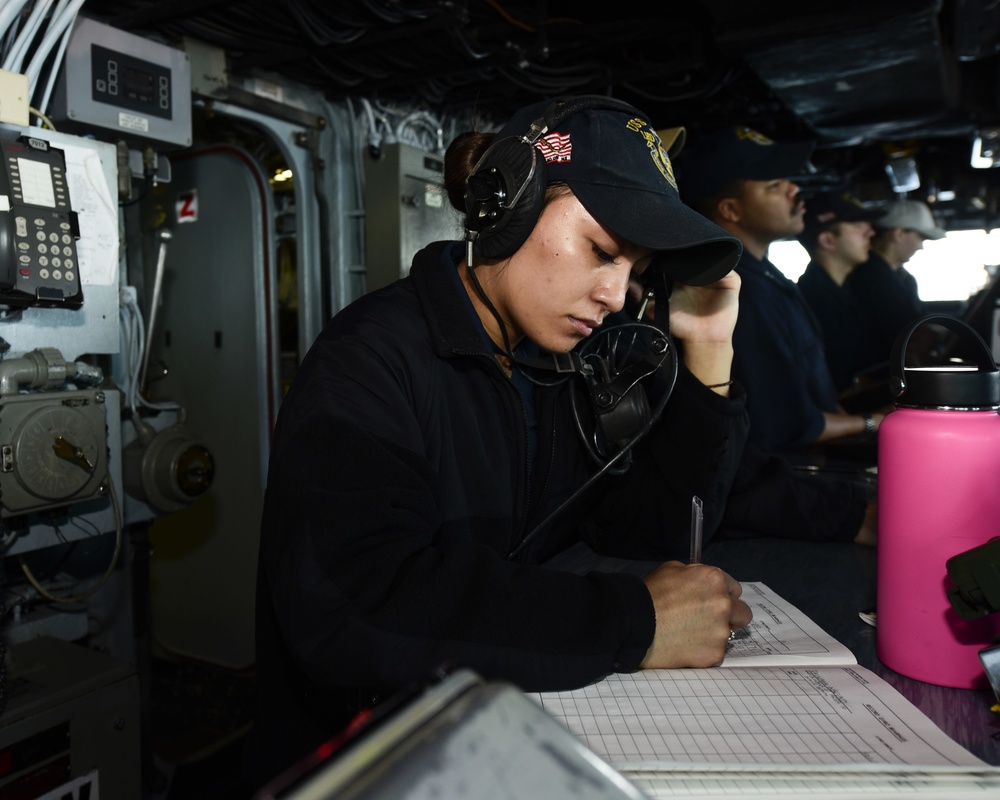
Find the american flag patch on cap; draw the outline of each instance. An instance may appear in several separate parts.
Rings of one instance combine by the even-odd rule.
[[[546,163],[559,162],[567,162],[571,161],[572,145],[569,134],[562,134],[553,132],[546,135],[534,144],[544,158]]]

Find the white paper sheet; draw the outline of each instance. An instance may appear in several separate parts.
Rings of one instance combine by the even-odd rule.
[[[747,581],[743,586],[743,599],[751,608],[754,618],[746,628],[747,635],[729,643],[722,667],[816,665],[848,665],[857,663],[854,654],[844,645],[825,632],[805,614],[761,583]]]
[[[1000,796],[1000,771],[993,767],[881,768],[870,765],[832,769],[820,767],[750,768],[743,766],[728,770],[696,766],[656,771],[626,771],[622,773],[634,786],[650,798],[670,798],[674,800],[723,800],[731,797],[752,798],[756,800],[780,800],[808,796],[820,796],[826,800],[863,800],[870,797],[919,797],[923,800],[954,800],[967,797],[994,798]]]
[[[652,798],[739,796],[785,798],[809,794],[838,799],[880,794],[946,798],[973,795],[1000,797],[1000,769],[990,767],[952,740],[923,713],[876,674],[858,665],[851,652],[762,584],[747,583],[743,590],[756,615],[747,638],[732,643],[723,668],[644,671],[610,676],[591,686],[568,692],[534,693],[527,695]]]
[[[612,675],[598,683],[573,692],[531,694],[543,708],[583,740],[587,746],[617,768],[657,768],[669,763],[846,765],[864,763],[898,765],[980,765],[984,763],[946,736],[929,718],[874,673],[859,666],[846,667],[753,667],[738,669],[644,670],[638,673]]]

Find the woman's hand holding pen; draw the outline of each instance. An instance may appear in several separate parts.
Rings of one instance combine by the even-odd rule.
[[[735,579],[717,567],[701,564],[685,565],[675,560],[662,565],[645,577],[644,581],[652,597],[656,616],[656,628],[653,640],[641,665],[645,668],[711,667],[720,664],[724,657],[731,631],[748,625],[752,618],[752,611],[740,598],[743,589]]]

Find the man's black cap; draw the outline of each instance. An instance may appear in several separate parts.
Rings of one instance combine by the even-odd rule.
[[[812,169],[808,162],[816,143],[810,141],[778,143],[761,133],[743,125],[732,125],[709,133],[688,144],[677,160],[678,182],[681,195],[686,203],[694,204],[737,179],[758,180],[772,180],[782,178],[790,178],[808,173]]]
[[[858,222],[862,221],[873,222],[886,214],[882,208],[866,208],[859,200],[848,193],[840,192],[827,192],[806,199],[805,228],[798,238],[803,242],[810,242],[824,229],[829,225],[838,222]]]

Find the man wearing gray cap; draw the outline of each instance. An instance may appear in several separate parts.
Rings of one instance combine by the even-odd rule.
[[[920,201],[902,200],[892,204],[885,215],[873,222],[877,232],[872,240],[869,260],[857,268],[845,281],[845,289],[854,299],[869,330],[872,347],[870,364],[879,364],[888,360],[892,345],[899,332],[915,319],[925,314],[924,305],[919,297],[915,279],[903,266],[922,248],[924,241],[944,239],[946,232],[937,225],[929,207]],[[931,341],[912,341],[909,351],[919,356],[931,346]]]

